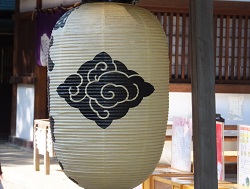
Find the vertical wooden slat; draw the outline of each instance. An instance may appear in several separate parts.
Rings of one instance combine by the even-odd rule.
[[[42,9],[42,0],[36,0],[36,3],[37,9]]]
[[[5,81],[5,72],[4,74],[5,67],[6,57],[5,56],[6,52],[5,54],[5,49],[3,46],[2,51],[2,66],[1,64],[2,70],[2,83],[6,82]]]
[[[8,82],[10,83],[11,76],[13,67],[12,65],[13,63],[13,47],[11,44],[9,53],[10,55],[10,59],[9,66],[8,71],[9,69],[9,75]]]
[[[169,20],[169,50],[170,66],[171,73],[170,75],[170,79],[174,77],[173,76],[174,72],[172,72],[173,64],[172,58],[173,52],[173,47],[172,49],[173,45],[173,41],[172,43],[173,39],[173,13],[170,13]]]
[[[222,14],[220,17],[220,25],[219,30],[220,28],[219,37],[219,65],[218,63],[219,69],[219,73],[218,71],[219,76],[219,80],[222,80],[222,68],[223,52],[223,21],[224,17]]]
[[[161,12],[157,12],[157,18],[160,22],[162,25]]]
[[[18,65],[19,45],[20,43],[18,39],[20,31],[21,25],[16,19],[15,21],[14,39],[13,60],[13,70],[12,75],[14,76],[18,75]],[[17,84],[12,84],[12,99],[11,116],[11,136],[15,136],[16,134],[16,117],[17,99]],[[19,6],[18,8],[16,6],[16,10],[17,9],[19,10]],[[19,5],[19,3],[15,4],[18,5]],[[20,1],[15,1],[18,2]]]
[[[7,76],[6,70],[8,58],[7,56],[8,54],[7,48],[5,46],[4,51],[4,56],[3,69],[5,70],[3,74],[3,81],[5,84],[7,80],[6,76]]]
[[[9,60],[7,69],[8,71],[8,83],[10,83],[11,74],[12,68],[13,54],[13,50],[12,46],[13,45],[9,46],[8,50],[8,54]]]
[[[214,65],[214,71],[216,77],[216,65],[217,51],[217,23],[218,15],[214,15],[214,23],[213,21],[214,25],[214,63],[215,67]]]
[[[238,51],[237,55],[238,53],[237,60],[237,80],[240,80],[241,78],[241,51],[242,45],[241,41],[242,37],[242,16],[239,16],[238,23]]]
[[[249,76],[248,80],[250,80],[250,58],[248,55],[247,59],[248,65],[248,76]],[[250,48],[249,45],[250,47],[250,37],[249,35],[247,42],[248,46],[247,44],[248,48]],[[250,20],[250,16],[247,16],[247,21],[249,24]],[[248,52],[249,54],[249,51]]]
[[[0,83],[3,83],[3,69],[4,55],[4,50],[5,49],[1,48],[1,56],[0,57],[1,59],[0,64],[1,62],[0,67]]]
[[[225,41],[226,39],[225,44],[225,69],[224,67],[225,71],[225,80],[228,80],[228,76],[229,70],[228,71],[229,57],[229,37],[230,33],[229,35],[230,29],[229,31],[230,27],[230,17],[231,16],[227,15],[226,20],[226,34]]]
[[[5,60],[5,49],[6,48],[2,47],[1,52],[1,60],[2,58],[1,63],[2,61],[1,66],[1,71],[2,69],[1,74],[1,83],[4,83],[4,78],[5,72],[4,74],[5,66],[4,64]]]
[[[4,55],[3,68],[4,72],[3,73],[3,81],[5,84],[7,80],[6,75],[7,77],[6,68],[8,59],[7,55],[8,55],[7,49],[8,48],[4,47],[4,52],[3,57]]]
[[[186,45],[186,14],[183,14],[182,19],[182,42],[181,46],[182,44],[181,57],[181,79],[185,79],[185,63],[186,55],[185,51]]]
[[[5,46],[4,51],[4,56],[3,69],[6,70],[7,63],[8,59],[7,54],[7,49]],[[6,71],[4,71],[3,76],[3,82],[6,83],[6,74],[7,76]]]
[[[6,81],[6,70],[7,56],[7,49],[5,46],[3,49],[3,82],[5,85]]]
[[[192,76],[191,71],[192,62],[191,55],[191,51],[192,53],[191,48],[191,26],[190,22],[191,22],[190,14],[189,14],[188,29],[188,78],[191,79],[191,74]]]
[[[245,22],[244,25],[244,60],[243,75],[243,79],[246,80],[247,80],[247,64],[248,58],[247,54],[248,48],[248,18],[246,15],[244,21]]]
[[[178,12],[176,15],[176,26],[175,41],[175,79],[178,79],[179,67],[179,63],[178,59],[179,55],[179,35],[180,19],[180,15]]]
[[[169,71],[169,80],[171,80],[172,76],[172,58],[171,60],[172,54],[172,47],[170,50],[170,34],[169,36],[170,32],[170,20],[169,15],[166,11],[164,14],[164,28],[166,29],[164,29],[168,39],[169,50],[168,53],[170,62],[169,63],[170,68]]]
[[[231,57],[231,79],[234,80],[235,78],[235,49],[236,45],[235,47],[236,33],[236,16],[233,16],[232,19],[232,42],[231,55],[232,59]]]
[[[164,13],[163,18],[163,28],[166,34],[167,34],[167,13]]]
[[[40,158],[39,151],[37,147],[37,139],[36,137],[37,133],[36,135],[37,131],[36,133],[37,129],[37,125],[38,127],[37,123],[35,123],[33,129],[33,134],[34,138],[33,143],[33,163],[35,170],[36,171],[40,171]]]

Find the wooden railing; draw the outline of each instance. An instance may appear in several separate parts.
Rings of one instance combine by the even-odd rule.
[[[191,76],[191,65],[189,59],[189,54],[190,50],[189,43],[189,13],[185,12],[181,13],[175,12],[157,12],[153,13],[155,14],[162,24],[168,40],[169,47],[170,69],[171,67],[170,80],[172,82],[182,82],[180,83],[190,82]]]
[[[215,47],[215,53],[214,51],[215,56],[216,80],[219,81],[224,81],[232,83],[236,81],[245,82],[249,83],[250,79],[250,68],[249,64],[250,60],[250,16],[248,15],[232,15],[214,14],[214,28],[215,28],[214,32],[215,40],[214,39]]]
[[[221,84],[250,84],[250,11],[244,11],[245,7],[240,11],[241,7],[234,7],[234,4],[227,4],[226,8],[220,7],[220,4],[215,3],[214,14],[214,56],[216,83]],[[170,67],[170,83],[190,83],[191,81],[190,43],[189,26],[189,11],[188,7],[175,7],[170,7],[152,7],[150,6],[144,7],[152,12],[160,21],[166,33],[169,47]],[[249,2],[247,6],[250,6]]]

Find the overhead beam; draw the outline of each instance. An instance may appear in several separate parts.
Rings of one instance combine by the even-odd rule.
[[[192,108],[193,130],[193,139],[194,161],[194,183],[195,189],[214,189],[218,188],[217,171],[216,143],[215,102],[215,85],[213,39],[213,0],[190,0],[190,4],[191,48],[192,76],[191,83],[192,87]]]

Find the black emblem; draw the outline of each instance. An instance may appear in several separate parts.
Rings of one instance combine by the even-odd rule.
[[[102,52],[95,56],[93,60],[85,62],[78,70],[77,73],[70,75],[62,84],[58,86],[57,91],[60,97],[64,98],[69,105],[75,108],[78,108],[81,113],[87,118],[96,122],[98,126],[104,129],[108,127],[112,122],[114,120],[119,119],[125,116],[130,108],[138,106],[144,97],[151,95],[155,88],[149,83],[145,82],[134,70],[128,70],[126,66],[121,62],[113,59],[105,52]]]
[[[55,142],[54,129],[54,124],[55,122],[52,116],[49,117],[50,125],[51,133],[52,137],[52,141]]]
[[[50,56],[50,52],[49,51],[48,58],[48,69],[49,71],[53,71],[54,65],[54,64]],[[53,45],[54,39],[52,35],[50,39],[49,47],[50,49]]]
[[[79,184],[76,180],[71,177],[67,177],[76,184],[79,185]]]
[[[68,17],[72,12],[73,11],[78,8],[80,8],[78,7],[76,8],[74,8],[69,10],[60,17],[55,25],[53,29],[56,30],[60,28],[63,28],[66,22]]]
[[[61,162],[59,160],[58,163],[61,168],[61,170],[64,170],[64,168]]]

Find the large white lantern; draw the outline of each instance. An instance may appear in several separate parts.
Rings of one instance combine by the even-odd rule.
[[[110,2],[96,2],[84,4],[67,12],[59,19],[52,32],[49,57],[48,73],[49,85],[49,101],[51,128],[53,135],[54,147],[57,158],[66,175],[85,189],[130,189],[142,183],[153,171],[159,161],[165,139],[165,134],[168,112],[168,97],[169,63],[166,37],[161,25],[155,17],[149,11],[131,4]]]

